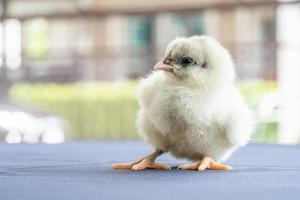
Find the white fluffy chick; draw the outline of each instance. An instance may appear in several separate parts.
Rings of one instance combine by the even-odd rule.
[[[140,108],[137,118],[137,124],[138,130],[155,149],[153,153],[148,155],[136,162],[132,163],[114,164],[112,168],[119,169],[143,170],[148,168],[155,169],[170,169],[170,165],[154,162],[157,157],[166,152],[170,152],[174,157],[194,161],[194,163],[181,165],[177,168],[184,170],[203,170],[207,169],[222,170],[228,170],[232,168],[227,165],[218,164],[226,159],[235,149],[244,145],[249,141],[253,127],[253,119],[252,114],[241,95],[234,84],[235,80],[235,71],[232,59],[228,51],[224,48],[213,38],[206,36],[194,36],[189,38],[178,38],[172,41],[167,47],[164,59],[155,65],[155,71],[145,78],[141,80],[138,89],[138,96]]]

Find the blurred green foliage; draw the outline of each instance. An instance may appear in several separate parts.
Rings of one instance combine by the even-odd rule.
[[[272,81],[264,81],[260,81],[240,82],[238,86],[241,92],[244,96],[247,102],[253,111],[257,111],[260,104],[263,100],[265,96],[271,93],[275,93],[277,90],[277,86],[276,82]],[[256,131],[254,135],[253,136],[253,140],[257,142],[265,142],[276,143],[277,141],[277,131],[278,126],[277,122],[263,122],[258,119],[257,118],[256,125]]]
[[[65,118],[69,122],[71,130],[71,138],[78,139],[108,138],[111,139],[137,138],[135,127],[135,118],[138,107],[135,95],[135,83],[118,84],[104,83],[88,83],[66,84],[25,84],[17,84],[12,87],[10,91],[10,96],[12,100],[38,107],[43,110],[58,114]]]
[[[31,20],[25,22],[24,28],[25,36],[25,42],[24,40],[25,46],[25,50],[26,54],[29,58],[37,60],[37,61],[44,60],[47,56],[49,48],[49,38],[48,34],[49,30],[49,24],[47,20],[42,18],[39,18]]]
[[[276,92],[277,90],[277,86],[276,82],[272,81],[268,81],[259,80],[255,81],[242,81],[238,83],[238,85],[239,89],[252,109],[256,109],[259,105],[265,96],[266,94]]]
[[[10,91],[10,98],[14,101],[28,104],[32,106],[36,106],[40,109],[60,115],[66,119],[69,123],[71,128],[71,133],[70,137],[74,139],[93,139],[97,138],[114,139],[135,139],[139,137],[136,131],[135,125],[135,121],[138,105],[135,94],[136,88],[136,82],[120,83],[112,83],[98,82],[96,83],[57,84],[38,84],[20,83],[13,86]],[[257,81],[253,82],[242,82],[238,84],[241,91],[252,108],[256,109],[265,94],[276,91],[276,85],[274,82]],[[273,142],[276,138],[276,124],[263,124],[259,123],[257,134],[253,137],[257,141],[266,141]]]

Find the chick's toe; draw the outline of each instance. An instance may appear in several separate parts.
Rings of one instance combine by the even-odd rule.
[[[168,164],[158,163],[153,162],[146,159],[142,160],[142,161],[138,163],[133,165],[131,169],[136,171],[148,169],[152,169],[165,170],[169,170],[171,169],[169,165]]]
[[[208,157],[204,157],[201,161],[197,161],[197,162],[190,164],[186,164],[178,166],[177,170],[178,169],[183,170],[195,170],[202,171],[207,169],[218,170],[231,170],[232,168],[232,167],[228,165],[224,165],[216,163],[212,158]]]

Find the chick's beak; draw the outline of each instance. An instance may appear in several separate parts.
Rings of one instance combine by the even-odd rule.
[[[163,61],[158,62],[156,65],[155,63],[154,70],[161,70],[169,72],[173,72],[174,70],[175,69],[171,66],[163,63]]]

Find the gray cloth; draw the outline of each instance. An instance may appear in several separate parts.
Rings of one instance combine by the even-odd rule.
[[[126,170],[114,170],[110,167],[112,163],[134,161],[153,150],[144,143],[138,142],[120,142],[104,141],[102,142],[75,142],[55,145],[37,144],[32,145],[26,144],[11,145],[0,143],[0,200],[52,200],[56,199],[73,200],[108,200],[137,199],[141,200],[160,199],[201,199],[205,200],[216,199],[234,199],[239,200],[268,199],[273,200],[300,199],[300,146],[288,146],[257,144],[252,144],[237,151],[232,156],[226,163],[233,165],[234,171],[217,171],[207,170],[203,172],[193,171],[181,171],[175,169],[176,165],[186,162],[176,160],[168,155],[161,156],[157,161],[169,163],[174,167],[171,171],[162,171],[150,170],[138,172]]]

